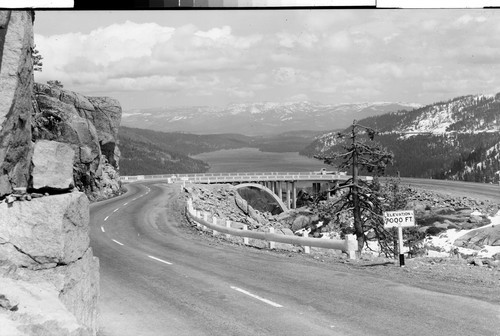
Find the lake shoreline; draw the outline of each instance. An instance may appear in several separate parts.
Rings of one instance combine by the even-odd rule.
[[[236,149],[225,149],[212,152],[203,153],[191,156],[192,158],[201,160],[206,162],[211,166],[207,173],[236,172],[299,172],[318,171],[324,168],[332,171],[334,167],[324,164],[322,161],[299,155],[299,152],[263,152],[256,148],[245,147]]]

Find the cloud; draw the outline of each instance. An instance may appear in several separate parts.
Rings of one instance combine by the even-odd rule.
[[[229,39],[231,36],[231,29],[229,26],[225,26],[221,28],[214,28],[209,30],[205,32],[201,31],[197,31],[194,35],[198,36],[211,39],[212,41],[216,41],[222,39]]]
[[[367,66],[367,73],[372,76],[375,77],[385,77],[389,76],[393,78],[399,78],[403,77],[404,71],[402,67],[400,65],[392,63],[377,63],[375,64],[371,64]]]
[[[159,104],[149,100],[154,96],[179,104],[214,104],[242,100],[299,99],[309,97],[325,102],[343,102],[373,99],[388,101],[414,101],[428,103],[453,97],[455,92],[461,94],[471,92],[493,90],[500,86],[500,26],[497,13],[488,11],[337,11],[322,10],[316,11],[266,12],[259,16],[250,16],[245,12],[211,12],[210,17],[203,20],[193,12],[185,12],[174,17],[157,13],[155,22],[147,22],[153,15],[143,15],[141,19],[124,20],[79,32],[73,27],[73,32],[54,35],[35,34],[35,42],[43,58],[43,72],[35,74],[38,81],[57,79],[62,81],[66,88],[82,92],[117,93],[133,104]]]
[[[300,47],[304,48],[309,49],[315,46],[319,39],[317,35],[313,33],[302,33],[298,35],[284,32],[277,33],[277,36],[279,45],[286,48],[291,48]]]
[[[245,90],[234,88],[226,88],[225,91],[226,92],[230,95],[233,96],[240,98],[251,98],[255,96],[254,92],[252,91]]]
[[[79,90],[98,89],[100,85],[103,89],[110,90],[136,91],[140,89],[157,90],[177,90],[183,87],[184,83],[196,83],[196,76],[202,73],[210,73],[223,71],[250,70],[254,68],[253,60],[245,55],[249,49],[261,40],[261,36],[254,34],[246,36],[234,36],[229,26],[216,27],[204,31],[191,24],[184,25],[176,28],[162,26],[156,23],[136,23],[127,21],[95,29],[86,34],[78,33],[71,33],[51,36],[35,35],[37,48],[44,58],[43,72],[36,75],[38,80],[57,79]],[[181,77],[193,77],[187,79]]]
[[[290,101],[308,101],[310,99],[308,95],[303,93],[299,94],[297,94],[290,97],[289,100]]]
[[[456,26],[460,26],[467,25],[470,23],[481,23],[487,21],[486,17],[482,16],[474,16],[467,14],[465,15],[464,15],[455,20],[454,25]]]
[[[351,37],[349,33],[345,31],[341,31],[332,35],[326,39],[327,46],[331,49],[337,51],[347,51],[351,50],[353,42]]]
[[[296,82],[297,78],[297,72],[294,68],[286,67],[280,67],[272,71],[275,83],[281,85],[286,85],[293,84]]]

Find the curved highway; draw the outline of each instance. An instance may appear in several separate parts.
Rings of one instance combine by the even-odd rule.
[[[491,184],[457,181],[441,180],[414,178],[402,178],[401,180],[403,184],[408,184],[412,186],[424,188],[428,190],[432,190],[450,194],[456,196],[466,196],[483,200],[489,200],[493,202],[500,203],[500,186],[497,184]]]
[[[91,242],[95,255],[100,258],[101,292],[99,314],[101,336],[224,335],[413,335],[500,335],[499,306],[478,300],[419,289],[368,276],[360,272],[346,272],[310,258],[300,258],[288,253],[281,253],[218,242],[213,238],[208,239],[186,225],[182,207],[175,201],[181,192],[179,185],[167,185],[156,181],[145,184],[129,184],[126,195],[91,205]]]

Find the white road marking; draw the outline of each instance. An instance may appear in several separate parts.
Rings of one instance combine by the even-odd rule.
[[[149,258],[153,259],[166,264],[171,265],[173,264],[169,262],[155,257],[153,256],[148,255]]]
[[[256,295],[249,292],[240,288],[233,286],[230,287],[230,288],[240,292],[268,304],[277,308],[282,308],[283,306],[279,304],[269,300]]]
[[[114,239],[112,239],[112,241],[118,244],[123,246],[124,244]]]
[[[105,232],[105,231],[103,227],[104,226],[101,226],[101,230],[104,234]]]
[[[108,221],[107,220],[109,217],[110,216],[106,216],[104,219],[104,221]]]
[[[128,205],[128,202],[127,202],[122,205],[124,206]]]
[[[119,208],[118,208],[114,210],[113,213],[119,210]]]

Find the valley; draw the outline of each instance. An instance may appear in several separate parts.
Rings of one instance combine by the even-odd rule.
[[[373,128],[379,132],[376,141],[393,153],[395,157],[393,164],[387,167],[387,174],[408,177],[459,180],[497,184],[500,178],[500,94],[494,95],[469,95],[427,105],[392,103],[376,103],[329,105],[307,102],[285,103],[260,103],[231,105],[221,109],[204,107],[155,109],[124,114],[123,124],[149,128],[145,129],[121,127],[120,140],[123,149],[122,175],[172,173],[183,173],[255,171],[269,171],[268,163],[278,162],[277,170],[300,171],[322,166],[311,157],[339,151],[345,143],[335,138],[355,117],[361,125]],[[311,159],[301,158],[292,153],[296,153]],[[149,156],[137,161],[144,153]],[[165,132],[174,128],[177,132]]]

